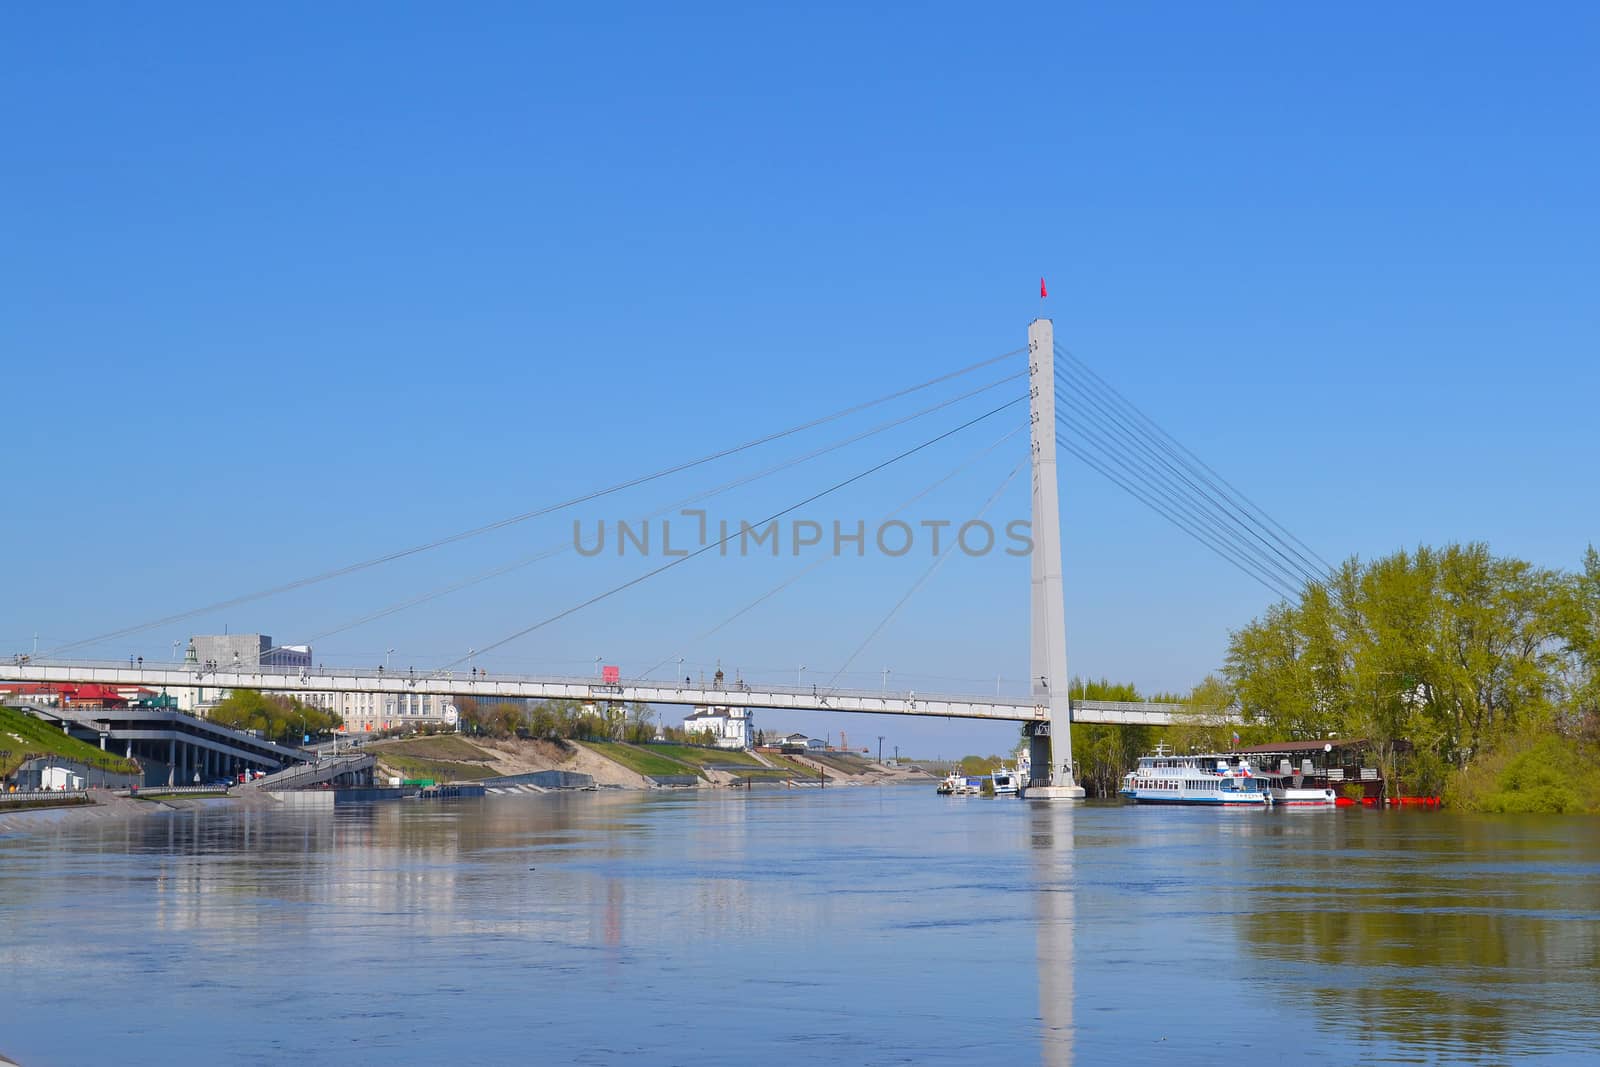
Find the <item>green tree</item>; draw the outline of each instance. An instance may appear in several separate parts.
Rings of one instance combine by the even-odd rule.
[[[1590,572],[1600,576],[1600,560],[1578,578],[1491,554],[1482,543],[1405,551],[1368,563],[1348,560],[1322,585],[1309,587],[1299,604],[1279,603],[1231,637],[1224,674],[1247,721],[1286,741],[1359,736],[1372,741],[1387,774],[1397,770],[1398,740],[1408,739],[1458,768],[1521,729],[1548,724],[1575,664],[1580,666],[1592,626],[1584,625],[1583,583]]]
[[[1124,775],[1152,745],[1154,733],[1150,727],[1079,723],[1073,722],[1071,729],[1073,755],[1080,783],[1094,796],[1114,796]],[[1103,677],[1097,681],[1081,678],[1073,678],[1071,692],[1074,700],[1142,702],[1144,698],[1133,683],[1114,683]]]
[[[304,703],[292,696],[265,695],[256,690],[240,689],[235,691],[208,712],[208,720],[234,729],[259,731],[263,737],[273,741],[299,744],[304,733],[314,736],[327,733],[341,725],[342,719],[335,713]]]
[[[1195,686],[1188,695],[1178,702],[1186,706],[1166,729],[1162,739],[1174,750],[1180,752],[1217,752],[1226,750],[1230,745],[1233,732],[1234,695],[1231,688],[1223,678],[1209,674],[1203,681]],[[1134,753],[1127,766],[1132,767],[1139,753]]]
[[[1591,544],[1586,551],[1582,571],[1575,575],[1563,591],[1560,607],[1559,632],[1570,668],[1565,681],[1566,705],[1572,730],[1594,743],[1600,744],[1600,554]]]
[[[624,739],[631,743],[639,744],[646,743],[654,739],[655,735],[654,710],[648,703],[635,702],[627,706],[627,721],[624,730]]]
[[[1003,758],[997,755],[984,756],[974,755],[969,755],[962,758],[958,765],[961,773],[971,776],[988,775],[998,768],[1004,762]]]

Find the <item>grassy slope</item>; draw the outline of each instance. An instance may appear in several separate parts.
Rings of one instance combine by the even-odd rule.
[[[414,779],[426,778],[441,782],[464,781],[497,776],[497,772],[484,764],[434,760],[405,755],[386,750],[375,753],[381,764],[403,778]]]
[[[453,762],[490,762],[494,757],[463,738],[452,735],[439,735],[431,737],[416,737],[403,740],[376,742],[368,746],[368,750],[381,757],[386,757],[392,754],[415,758]]]
[[[766,757],[771,763],[785,774],[803,778],[814,779],[818,777],[817,772],[812,768],[799,763],[789,758],[779,755],[771,754]]]
[[[638,746],[642,751],[658,754],[697,767],[742,765],[761,768],[760,761],[750,754],[740,751],[712,749],[688,745],[666,744],[651,744],[646,746]]]
[[[680,746],[637,746],[616,742],[602,742],[586,741],[579,744],[637,773],[648,776],[667,775],[696,775],[700,773],[696,766],[674,758],[669,754],[656,750],[676,748]]]
[[[463,738],[452,735],[439,735],[375,742],[368,745],[367,749],[389,773],[408,779],[432,779],[439,782],[467,781],[497,776],[497,772],[488,766],[494,757]]]
[[[871,768],[868,763],[858,757],[842,755],[837,753],[813,753],[806,753],[806,758],[838,772],[849,775],[859,775],[869,773]]]
[[[51,754],[91,765],[100,765],[109,760],[109,769],[137,774],[137,769],[131,762],[102,751],[96,746],[71,737],[20,711],[9,708],[0,708],[0,749],[9,751],[10,755],[0,759],[0,775],[9,775],[30,755]]]

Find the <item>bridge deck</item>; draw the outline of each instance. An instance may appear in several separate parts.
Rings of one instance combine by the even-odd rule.
[[[275,691],[473,696],[479,700],[501,698],[568,699],[586,702],[614,701],[674,705],[726,705],[770,709],[810,710],[1010,721],[1046,721],[1047,708],[1030,700],[940,694],[778,686],[709,688],[633,678],[610,686],[594,679],[504,675],[465,675],[443,671],[422,673],[349,670],[249,668],[238,670],[195,670],[192,666],[68,661],[33,661],[0,665],[0,681],[52,683],[88,683],[170,689],[197,687]],[[1167,725],[1186,716],[1206,713],[1175,704],[1073,701],[1073,721],[1125,725]]]

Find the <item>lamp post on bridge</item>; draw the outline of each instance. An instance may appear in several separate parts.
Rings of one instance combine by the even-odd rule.
[[[392,656],[396,650],[392,648],[387,648],[385,656],[385,671],[389,669]]]
[[[802,664],[797,667],[797,689],[803,688],[803,674],[808,668]]]
[[[885,667],[882,671],[883,681],[882,690],[886,695],[888,679],[891,673],[891,668]]]

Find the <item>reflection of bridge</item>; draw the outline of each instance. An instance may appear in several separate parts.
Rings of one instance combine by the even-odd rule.
[[[1049,719],[1049,707],[1032,701],[968,696],[780,686],[710,688],[639,679],[599,685],[594,678],[468,675],[444,672],[414,674],[378,671],[262,668],[196,671],[192,666],[90,662],[31,662],[0,665],[0,679],[41,683],[96,683],[111,686],[158,688],[168,692],[181,688],[252,689],[292,694],[314,692],[471,696],[481,700],[522,698],[677,705],[740,705],[754,708],[887,714],[929,717],[1043,722]],[[1073,700],[1073,721],[1126,725],[1169,725],[1186,710],[1179,704]]]

